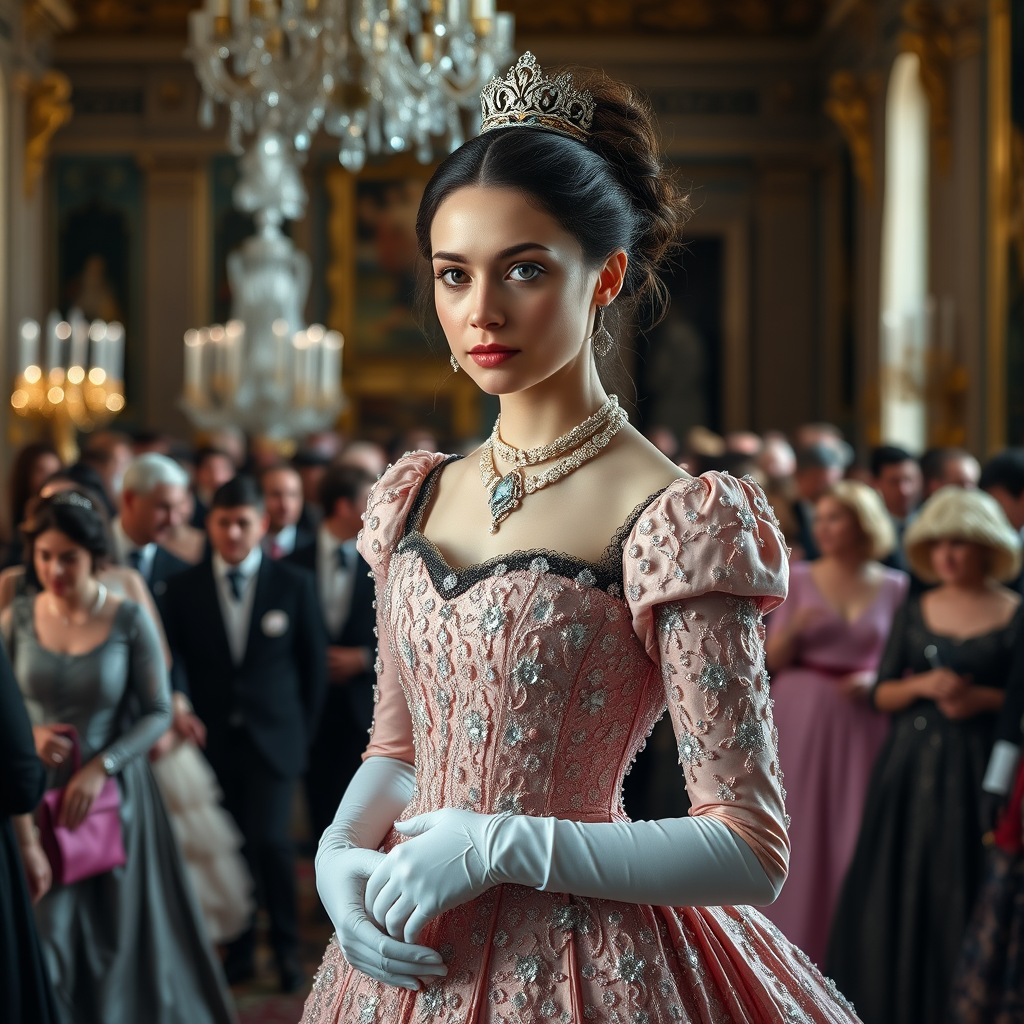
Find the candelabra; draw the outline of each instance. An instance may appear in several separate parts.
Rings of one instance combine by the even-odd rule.
[[[65,322],[56,312],[51,313],[46,326],[45,338],[38,322],[28,319],[22,321],[19,330],[19,369],[10,401],[15,412],[21,417],[45,421],[52,425],[55,442],[63,459],[69,463],[77,457],[76,432],[88,432],[103,425],[124,408],[123,377],[124,329],[120,322],[88,321],[74,308]],[[46,372],[41,359],[41,344],[46,341]]]
[[[340,333],[315,324],[303,330],[291,331],[288,322],[280,318],[271,323],[272,345],[256,347],[254,354],[263,357],[270,353],[271,365],[249,366],[251,372],[243,374],[243,354],[253,346],[246,346],[246,325],[240,320],[187,331],[185,335],[185,403],[197,426],[210,430],[229,422],[277,441],[317,430],[339,412],[343,400],[340,387],[343,339]]]

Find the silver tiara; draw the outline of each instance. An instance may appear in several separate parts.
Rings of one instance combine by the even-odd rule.
[[[504,79],[494,77],[482,91],[481,102],[483,116],[481,134],[494,129],[512,126],[542,128],[585,142],[592,124],[596,104],[590,92],[575,89],[570,75],[565,74],[552,78],[545,78],[535,57],[528,50],[519,59]]]
[[[83,495],[73,490],[58,491],[52,498],[52,504],[57,505],[68,505],[82,508],[90,510],[94,508],[93,503]]]

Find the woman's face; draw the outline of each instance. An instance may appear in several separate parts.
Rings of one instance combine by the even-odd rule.
[[[50,452],[43,452],[37,457],[32,465],[28,483],[30,496],[37,495],[46,479],[61,469],[62,465],[58,457]]]
[[[497,395],[521,392],[539,383],[581,369],[581,362],[593,360],[587,339],[592,329],[592,309],[602,275],[600,268],[587,269],[579,243],[548,214],[531,205],[520,192],[503,188],[467,186],[453,193],[438,208],[431,227],[432,265],[436,311],[451,349],[460,365],[484,392]]]
[[[50,529],[40,534],[34,541],[34,566],[37,578],[44,589],[58,598],[82,592],[91,576],[93,567],[92,558],[87,549],[77,544],[64,533],[56,529]]]
[[[822,556],[832,556],[857,550],[866,553],[866,538],[854,513],[838,500],[831,496],[824,496],[816,503],[813,533]]]
[[[950,585],[979,585],[987,576],[989,571],[990,553],[985,546],[959,538],[951,537],[935,541],[932,546],[931,555],[933,570],[941,583]]]

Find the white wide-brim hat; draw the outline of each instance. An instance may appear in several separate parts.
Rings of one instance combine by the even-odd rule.
[[[938,489],[924,504],[904,535],[905,558],[912,571],[925,582],[936,582],[938,578],[932,565],[931,545],[940,539],[957,538],[987,547],[992,554],[989,576],[1002,583],[1014,580],[1020,575],[1022,563],[1022,537],[1013,529],[997,501],[982,490],[967,490],[953,485]]]

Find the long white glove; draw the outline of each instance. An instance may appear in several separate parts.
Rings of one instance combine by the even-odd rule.
[[[412,818],[395,826],[403,835],[415,837],[395,847],[375,868],[365,888],[365,908],[376,923],[394,937],[414,943],[426,922],[501,883],[525,884],[541,890],[633,903],[670,906],[741,904],[767,905],[775,899],[781,886],[773,884],[750,847],[726,825],[715,819],[703,816],[634,822],[580,823],[549,817],[503,814],[490,815],[448,808]]]
[[[370,757],[359,767],[347,789],[332,823],[320,839],[315,861],[317,889],[336,930],[337,941],[348,962],[357,969],[387,984],[417,990],[421,981],[448,974],[439,953],[427,947],[406,943],[382,933],[364,911],[364,887],[375,867],[387,858],[377,849],[413,794],[415,770],[404,762],[389,757]]]

